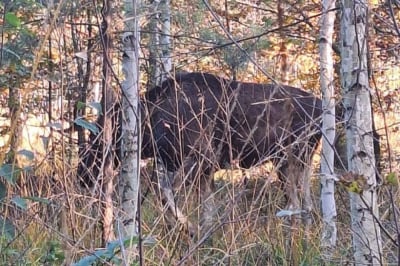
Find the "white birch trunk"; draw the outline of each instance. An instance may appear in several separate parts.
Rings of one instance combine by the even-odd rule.
[[[377,182],[375,172],[375,161],[373,145],[372,121],[369,86],[368,79],[366,27],[368,2],[364,0],[355,1],[351,0],[342,0],[341,35],[341,80],[344,93],[344,100],[346,127],[347,150],[349,171],[353,172],[355,176],[364,180],[365,185],[361,193],[350,193],[350,198],[353,238],[353,242],[355,265],[381,265],[381,238],[380,229],[374,219],[379,217],[377,202]]]
[[[120,203],[121,211],[118,218],[118,232],[120,237],[125,238],[138,235],[138,230],[136,220],[138,209],[138,199],[140,184],[140,169],[139,165],[140,159],[140,141],[139,137],[140,127],[140,117],[138,105],[139,101],[139,39],[138,12],[140,4],[140,0],[124,0],[125,20],[125,33],[122,38],[124,49],[122,68],[125,76],[125,80],[122,85],[123,94],[122,99],[122,136],[121,151],[122,157],[119,183]]]
[[[167,79],[172,69],[171,50],[172,50],[170,38],[171,32],[171,19],[170,0],[161,0],[159,10],[160,8],[161,31],[160,39],[161,53],[161,62],[162,70],[161,81]]]
[[[149,84],[150,88],[161,84],[169,75],[172,68],[170,34],[171,36],[171,21],[170,0],[154,0],[151,5],[151,13],[149,25],[150,31],[149,60],[150,69]]]
[[[150,32],[149,41],[149,87],[152,88],[161,84],[161,72],[162,72],[161,68],[159,47],[160,43],[160,35],[159,24],[160,14],[159,10],[160,0],[153,0],[150,6],[149,29]]]
[[[336,217],[337,215],[334,194],[335,185],[334,168],[334,144],[336,131],[335,128],[335,105],[333,77],[333,68],[332,43],[334,30],[335,12],[332,11],[335,7],[336,0],[322,0],[323,10],[323,14],[321,18],[320,43],[320,81],[322,94],[323,116],[323,122],[322,131],[323,135],[322,142],[321,169],[321,207],[323,219],[323,228],[321,240],[321,246],[327,247],[327,259],[329,259],[329,249],[335,247],[337,238]]]

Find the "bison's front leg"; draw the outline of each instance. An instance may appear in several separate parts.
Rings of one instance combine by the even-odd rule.
[[[180,170],[178,176],[176,176],[175,180],[183,184],[192,184],[184,189],[190,189],[190,193],[199,192],[199,200],[198,204],[200,213],[197,230],[194,230],[196,233],[197,240],[201,242],[200,245],[204,243],[209,244],[211,241],[212,228],[215,221],[216,208],[214,196],[214,186],[213,173],[210,169],[208,162],[204,161],[204,157],[200,158],[194,156],[192,157],[187,157],[185,161],[183,169]],[[189,229],[194,229],[196,228],[190,225]]]
[[[164,168],[159,166],[158,168],[160,175],[160,182],[159,182],[162,195],[162,200],[165,208],[171,212],[175,220],[179,222],[187,231],[190,237],[193,238],[196,231],[194,227],[190,222],[187,216],[181,210],[177,205],[176,202],[172,184],[175,178],[177,173],[167,172]],[[163,164],[158,164],[161,165]]]

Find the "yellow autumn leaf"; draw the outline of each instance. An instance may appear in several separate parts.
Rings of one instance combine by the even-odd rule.
[[[364,191],[363,190],[360,186],[360,185],[357,181],[353,181],[348,185],[347,184],[346,189],[351,192],[358,194],[360,194]]]

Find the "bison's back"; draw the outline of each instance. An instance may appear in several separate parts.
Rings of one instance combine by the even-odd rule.
[[[284,148],[303,135],[311,126],[318,128],[317,121],[321,114],[321,101],[311,94],[296,88],[284,86],[233,82],[205,73],[188,73],[178,75],[173,79],[168,79],[160,86],[149,91],[146,96],[151,115],[151,123],[156,147],[160,156],[169,170],[176,171],[188,157],[197,162],[201,161],[207,164],[218,163],[221,168],[233,160],[238,160],[242,166],[247,168],[261,161],[282,157]],[[318,137],[314,139],[305,139],[313,148]]]

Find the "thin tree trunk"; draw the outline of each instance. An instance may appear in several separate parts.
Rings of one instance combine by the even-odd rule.
[[[377,182],[375,172],[375,162],[373,142],[372,121],[368,75],[366,26],[368,13],[368,2],[364,0],[357,1],[347,0],[342,0],[341,35],[341,79],[344,97],[347,148],[349,171],[353,172],[353,176],[358,182],[362,191],[350,192],[350,197],[355,265],[378,265],[382,264],[381,255],[381,236],[380,229],[374,219],[378,218],[377,191]]]
[[[150,71],[149,76],[149,87],[151,88],[161,84],[168,76],[172,68],[170,33],[171,21],[170,0],[154,0],[151,5],[152,5],[149,25],[150,31],[149,60],[149,67]]]
[[[123,67],[123,72],[125,76],[125,80],[122,85],[123,94],[122,103],[123,116],[122,123],[122,135],[121,152],[122,156],[120,177],[119,182],[119,190],[121,211],[118,218],[118,226],[120,237],[126,238],[139,235],[136,220],[138,209],[140,182],[140,165],[139,167],[141,145],[139,136],[140,126],[139,91],[139,41],[140,39],[138,21],[138,12],[140,5],[140,1],[124,1],[125,19],[125,33],[122,40],[124,46]],[[130,265],[133,258],[130,254],[123,253],[125,262]]]
[[[170,0],[161,0],[159,10],[160,8],[161,33],[160,37],[161,55],[161,67],[162,65],[161,81],[165,81],[170,73],[172,69],[171,50],[172,50],[171,45],[170,37],[171,33],[171,19]]]
[[[151,4],[150,16],[149,23],[149,29],[150,33],[149,40],[149,87],[152,88],[160,84],[161,82],[161,68],[159,52],[160,38],[159,23],[160,15],[159,8],[160,0],[153,0]]]
[[[10,150],[7,156],[6,163],[13,164],[13,168],[18,165],[17,158],[18,157],[16,153],[19,149],[22,138],[22,123],[21,119],[20,100],[21,96],[19,86],[21,85],[17,83],[17,84],[10,85],[9,90],[9,95],[8,104],[10,112],[10,120],[11,128],[10,133],[11,131],[10,138]]]
[[[336,217],[337,213],[334,195],[334,190],[335,186],[334,181],[334,151],[333,147],[336,132],[335,125],[335,107],[333,69],[333,63],[332,48],[335,16],[335,12],[332,11],[335,7],[336,0],[322,0],[323,14],[321,18],[320,43],[320,80],[324,113],[323,114],[323,125],[322,130],[323,134],[322,143],[321,170],[321,207],[323,218],[323,229],[321,241],[321,245],[327,248],[325,251],[326,259],[329,259],[331,250],[335,247],[337,238]]]
[[[280,42],[279,57],[280,77],[280,81],[284,84],[288,84],[289,82],[289,71],[288,54],[286,42],[286,35],[285,37],[286,32],[283,30],[284,22],[284,8],[285,7],[281,6],[285,4],[281,1],[278,1],[277,5],[278,27],[280,28],[279,33],[280,38],[281,38]]]
[[[102,105],[104,108],[104,113],[101,117],[100,122],[103,130],[102,133],[102,151],[103,161],[102,159],[103,167],[102,193],[103,225],[103,245],[115,238],[113,228],[113,203],[112,199],[113,191],[114,167],[115,151],[114,146],[115,142],[114,137],[114,132],[116,132],[117,118],[118,117],[116,108],[117,96],[112,87],[111,81],[112,73],[111,67],[112,57],[112,43],[109,26],[111,25],[112,17],[112,5],[111,0],[104,0],[103,3],[102,14],[103,20],[101,28],[101,34],[103,49],[103,67],[102,72],[103,76],[102,85],[103,92]]]

